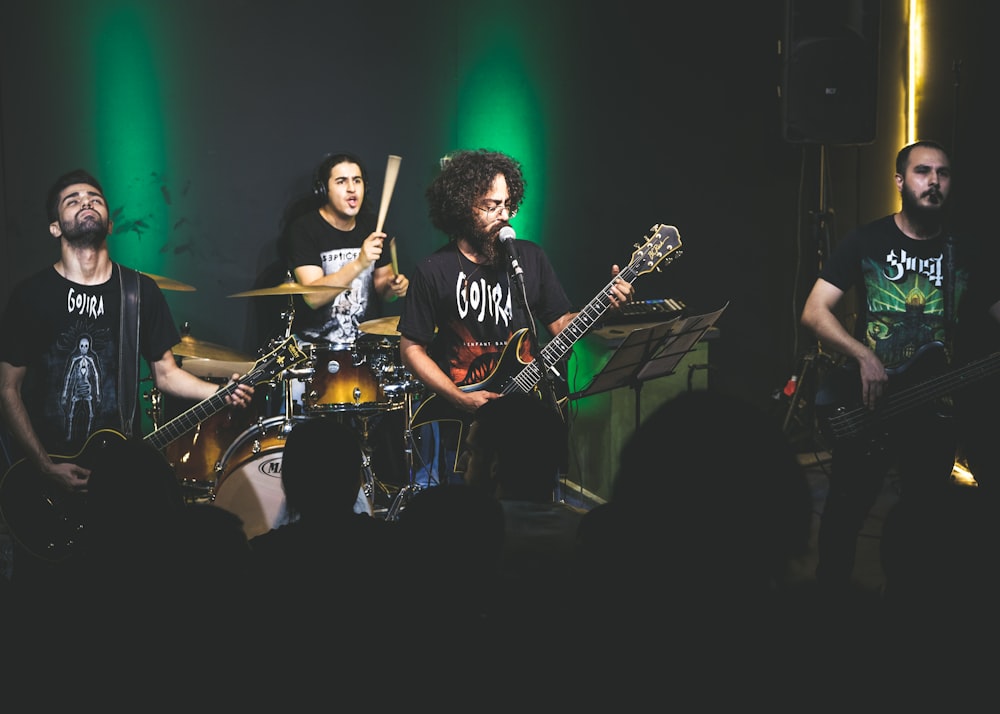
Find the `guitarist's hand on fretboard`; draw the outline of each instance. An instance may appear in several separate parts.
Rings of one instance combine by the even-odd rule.
[[[237,383],[238,385],[235,390],[225,396],[225,400],[228,405],[241,408],[249,407],[252,402],[255,389],[251,384],[239,383],[241,377],[238,373],[234,373],[228,383],[221,388],[223,389]]]
[[[626,304],[632,301],[634,292],[634,286],[630,283],[622,279],[614,281],[609,296],[611,299],[611,309],[620,309],[622,305]],[[611,274],[612,278],[616,278],[620,272],[620,267],[616,264],[612,265]]]

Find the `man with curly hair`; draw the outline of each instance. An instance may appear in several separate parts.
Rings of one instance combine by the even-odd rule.
[[[453,457],[462,438],[462,428],[479,406],[500,396],[500,385],[507,377],[506,366],[532,362],[537,349],[534,322],[544,325],[550,336],[556,336],[576,315],[544,250],[537,243],[518,239],[513,260],[501,240],[515,241],[510,223],[524,200],[526,184],[519,161],[495,150],[461,150],[444,159],[442,170],[426,191],[431,223],[448,237],[448,243],[418,263],[399,322],[401,359],[408,370],[422,381],[434,402],[433,409],[427,397],[414,414],[413,425],[425,428],[420,437],[435,440],[439,448],[432,464],[415,464],[417,472],[426,471],[431,484],[440,466],[438,481],[462,480],[449,472],[456,467]],[[625,280],[615,280],[609,294],[612,309],[630,300],[632,286]],[[440,432],[435,438],[425,435],[429,427]],[[618,274],[618,266],[612,266],[612,278]]]

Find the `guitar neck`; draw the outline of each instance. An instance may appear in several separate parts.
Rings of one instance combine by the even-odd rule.
[[[227,406],[226,397],[233,393],[238,387],[240,383],[234,383],[222,389],[208,399],[197,404],[144,437],[144,440],[158,449],[162,449],[196,427],[201,423]]]
[[[256,385],[268,379],[272,379],[281,371],[292,367],[306,360],[309,356],[299,348],[293,336],[289,336],[268,354],[258,360],[251,370],[237,380],[221,388],[212,396],[194,406],[146,436],[144,440],[158,449],[163,448],[227,406],[226,398],[233,394],[241,384]]]
[[[628,264],[583,308],[573,318],[566,327],[541,348],[539,358],[527,364],[515,378],[503,388],[505,393],[517,390],[528,392],[535,388],[543,376],[544,372],[566,356],[576,342],[591,329],[611,306],[610,292],[616,282],[626,282],[631,285],[639,275],[655,270],[660,263],[672,261],[680,252],[680,237],[675,227],[659,224],[654,226],[645,244],[636,250]]]
[[[631,266],[627,266],[599,293],[573,317],[569,324],[540,349],[540,360],[529,362],[512,381],[509,386],[528,393],[539,383],[544,374],[542,370],[555,364],[568,354],[577,341],[587,334],[611,306],[610,292],[617,279],[631,284],[639,275]]]

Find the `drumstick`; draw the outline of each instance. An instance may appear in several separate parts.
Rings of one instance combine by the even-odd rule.
[[[385,220],[389,204],[397,178],[401,156],[389,155],[387,163],[384,185],[376,228],[376,232],[382,232],[383,225]]]
[[[390,245],[391,263],[393,271],[394,276],[399,274],[399,270],[398,261],[397,251],[395,242],[395,238],[390,238]]]

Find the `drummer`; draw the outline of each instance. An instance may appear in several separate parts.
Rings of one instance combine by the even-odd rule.
[[[353,350],[361,334],[360,323],[382,316],[384,305],[405,296],[409,285],[407,277],[397,271],[389,246],[387,233],[376,230],[378,222],[366,199],[368,175],[360,158],[350,153],[334,153],[326,156],[315,170],[312,189],[315,199],[306,212],[291,220],[282,237],[288,264],[298,284],[311,287],[330,286],[330,292],[305,292],[295,314],[292,331],[303,346],[316,345],[335,350]],[[402,458],[394,453],[402,450],[402,435],[389,434],[387,425],[374,436],[373,459],[395,466]],[[299,379],[292,379],[289,385],[293,409],[302,409],[305,384]],[[365,510],[372,511],[370,500]],[[389,450],[384,458],[379,452]]]
[[[296,311],[293,331],[303,344],[323,343],[340,347],[353,346],[359,336],[359,323],[382,316],[383,305],[406,295],[409,281],[405,275],[396,273],[390,253],[387,234],[376,230],[376,217],[366,204],[367,173],[360,159],[350,153],[337,153],[326,156],[315,171],[313,187],[315,207],[290,222],[283,237],[283,243],[288,253],[288,263],[297,282],[305,286],[331,288],[330,292],[311,292],[301,295],[306,309]]]

